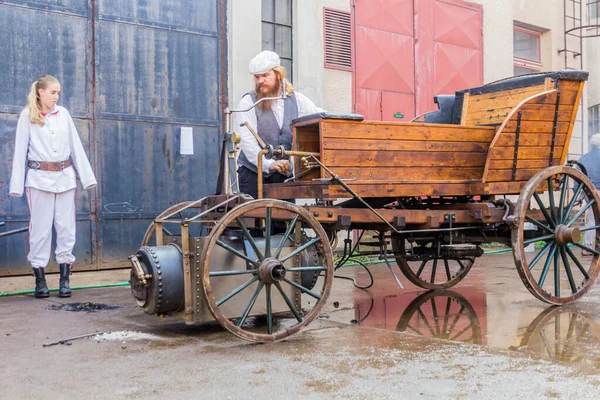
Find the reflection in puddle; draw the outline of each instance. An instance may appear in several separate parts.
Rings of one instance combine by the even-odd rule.
[[[368,292],[362,292],[355,300],[355,315],[357,323],[361,326],[399,331],[421,336],[511,349],[553,361],[583,364],[600,368],[600,325],[595,317],[573,305],[560,307],[553,306],[545,309],[535,317],[523,319],[531,310],[518,310],[521,320],[515,325],[511,326],[510,320],[502,324],[502,330],[512,330],[512,339],[507,340],[505,336],[496,332],[488,332],[487,323],[489,317],[485,293],[467,288],[467,290],[419,292],[404,293],[393,295],[374,297]]]

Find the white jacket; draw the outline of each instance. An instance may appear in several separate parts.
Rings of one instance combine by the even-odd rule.
[[[18,122],[15,142],[15,146],[10,183],[9,194],[15,197],[21,197],[25,187],[32,187],[46,192],[61,193],[76,188],[76,176],[74,166],[84,189],[93,188],[97,183],[93,172],[72,119],[67,109],[57,105],[53,112],[44,117],[44,127],[37,124],[32,124],[29,119],[29,108],[25,108],[21,113]],[[28,169],[26,174],[27,161],[60,162],[71,158],[74,165],[61,171],[47,171]]]

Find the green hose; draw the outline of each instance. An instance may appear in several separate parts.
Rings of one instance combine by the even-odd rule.
[[[95,288],[116,287],[128,286],[131,284],[128,282],[121,282],[119,283],[111,283],[105,284],[91,285],[75,286],[71,287],[72,290],[91,289]],[[35,293],[35,290],[26,290],[11,292],[0,292],[0,297],[6,297],[10,296],[31,294]],[[58,288],[50,288],[49,291],[58,291]]]

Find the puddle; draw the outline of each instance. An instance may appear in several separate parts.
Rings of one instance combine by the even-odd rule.
[[[523,285],[513,265],[512,275],[507,272],[511,260],[507,257],[494,259],[483,257],[469,274],[473,274],[451,290],[433,291],[429,292],[407,283],[403,290],[397,286],[385,266],[377,266],[370,269],[375,277],[375,285],[369,290],[348,289],[332,294],[331,300],[339,303],[328,313],[331,320],[373,328],[404,332],[408,334],[512,350],[555,362],[578,364],[600,369],[600,309],[597,302],[579,302],[561,307],[551,306],[534,298]],[[356,277],[359,282],[365,279],[365,274],[357,270],[346,274]],[[594,293],[587,293],[594,300]]]
[[[115,305],[109,305],[97,303],[89,302],[83,303],[69,303],[61,305],[52,305],[47,308],[50,310],[59,311],[82,312],[89,312],[108,311],[115,310],[121,308],[121,306]]]

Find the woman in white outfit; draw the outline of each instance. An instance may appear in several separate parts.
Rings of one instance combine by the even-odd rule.
[[[75,260],[73,253],[76,235],[76,209],[75,205],[76,169],[84,189],[94,188],[97,183],[93,172],[72,119],[67,109],[56,104],[60,94],[60,84],[57,79],[49,75],[44,75],[32,84],[28,99],[28,104],[20,115],[17,127],[9,195],[16,197],[21,197],[25,188],[31,217],[29,229],[29,253],[27,258],[31,265],[36,279],[35,296],[39,298],[48,297],[49,293],[45,278],[44,270],[50,259],[52,232],[53,225],[57,233],[55,257],[60,267],[60,278],[59,297],[71,297],[69,278],[71,266]]]

